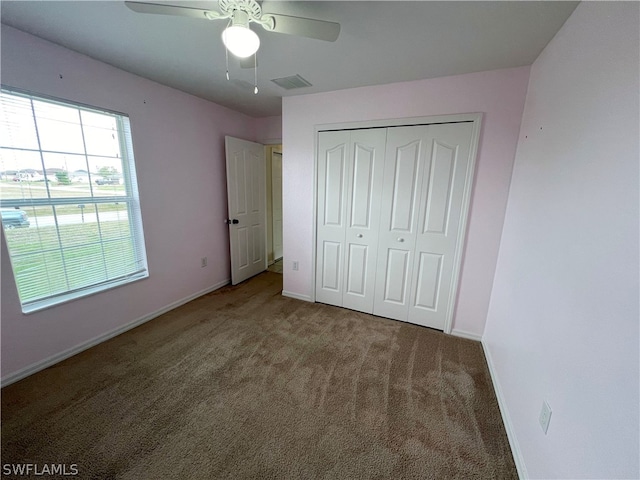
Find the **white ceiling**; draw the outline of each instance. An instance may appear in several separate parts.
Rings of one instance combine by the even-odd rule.
[[[333,43],[269,32],[253,24],[262,41],[258,56],[258,95],[253,94],[253,69],[240,69],[236,59],[230,55],[231,82],[225,79],[225,53],[220,36],[227,22],[134,13],[119,1],[1,1],[2,22],[128,71],[256,117],[281,114],[281,96],[330,91],[360,86],[382,84],[527,65],[531,64],[573,11],[578,2],[548,1],[447,1],[443,2],[419,1],[264,1],[262,11],[334,21],[341,24],[340,37]],[[269,80],[299,73],[314,86],[287,92]],[[217,10],[217,1],[177,1],[167,3]]]

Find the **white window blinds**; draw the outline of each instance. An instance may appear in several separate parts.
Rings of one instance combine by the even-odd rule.
[[[2,89],[0,96],[0,202],[2,222],[17,286],[24,312],[30,312],[148,276],[129,119],[124,115],[38,97],[30,94]]]

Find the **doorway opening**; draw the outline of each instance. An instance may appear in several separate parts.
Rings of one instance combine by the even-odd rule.
[[[282,274],[283,274],[283,260],[282,258],[278,260],[277,260],[268,267],[268,271],[275,273]]]
[[[267,189],[267,250],[268,270],[277,273],[282,273],[283,256],[282,187],[282,145],[267,145],[266,150],[267,173],[266,177]]]

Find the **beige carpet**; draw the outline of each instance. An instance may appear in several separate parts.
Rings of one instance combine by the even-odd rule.
[[[517,475],[480,344],[416,326],[332,307],[281,297],[282,275],[267,272],[237,287],[225,287],[2,390],[2,463],[77,464],[78,478],[113,479],[277,479],[474,479],[511,479]]]

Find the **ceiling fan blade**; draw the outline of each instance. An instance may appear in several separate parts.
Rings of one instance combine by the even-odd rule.
[[[253,69],[256,65],[257,64],[257,60],[255,58],[255,54],[248,57],[243,58],[239,58],[239,60],[241,68],[249,69]]]
[[[178,16],[200,19],[212,19],[221,18],[222,16],[219,12],[208,10],[171,5],[148,3],[132,1],[125,1],[126,6],[130,9],[138,13],[156,14]]]
[[[265,29],[279,33],[295,35],[310,38],[333,42],[338,38],[340,31],[340,24],[333,22],[276,14],[264,14],[263,19],[269,17],[273,18],[273,29],[269,24]]]

